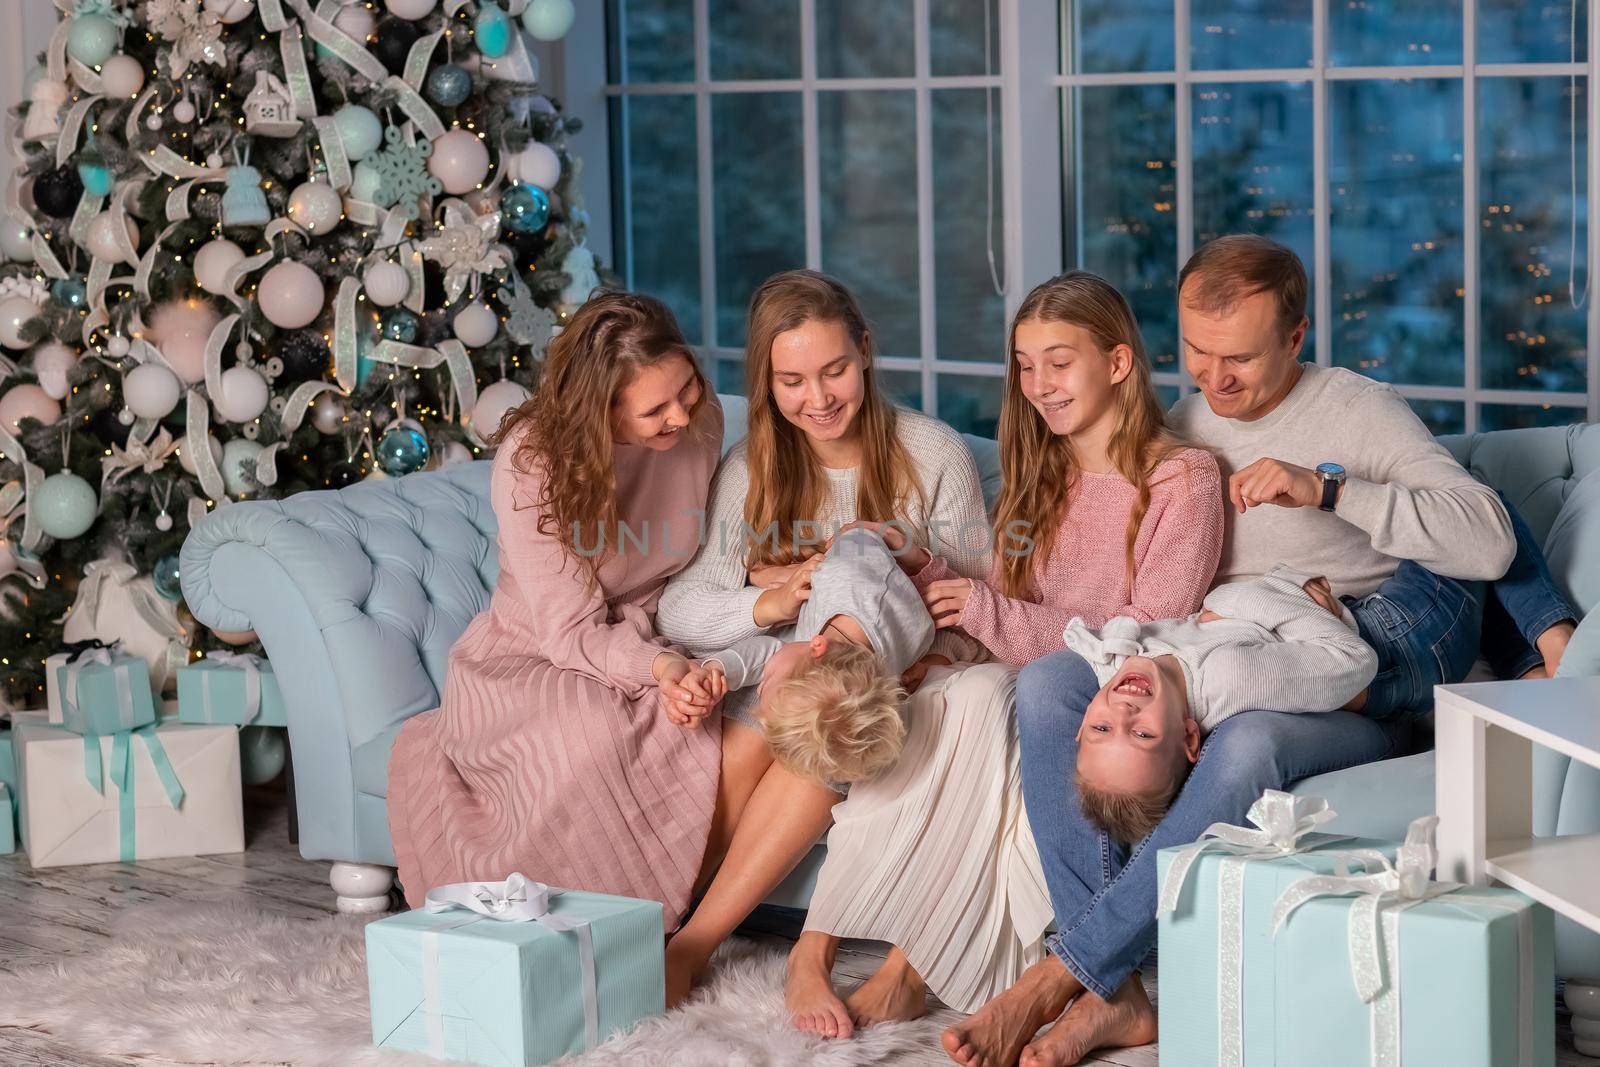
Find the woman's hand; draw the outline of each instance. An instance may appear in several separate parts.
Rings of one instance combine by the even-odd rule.
[[[772,589],[782,587],[793,575],[798,568],[799,564],[781,566],[773,565],[754,568],[749,573],[749,583],[763,589]]]
[[[691,696],[689,702],[677,704],[673,711],[688,721],[678,723],[692,729],[698,728],[703,720],[713,712],[727,693],[727,681],[720,664],[714,661],[710,663],[693,665],[678,685]]]
[[[690,688],[684,684],[696,666],[675,652],[661,652],[654,661],[652,671],[658,683],[658,705],[665,716],[676,725],[688,727],[697,726],[700,719],[710,712],[715,704],[708,704],[698,688]]]
[[[810,597],[812,574],[824,558],[824,554],[817,554],[795,566],[793,572],[782,585],[763,592],[756,602],[753,613],[755,623],[762,628],[795,621],[803,604]]]
[[[965,609],[971,594],[973,583],[971,579],[959,578],[933,582],[924,590],[923,599],[938,629],[956,628],[962,624]]]
[[[929,670],[935,666],[948,666],[952,663],[948,657],[935,653],[929,653],[920,659],[908,669],[901,677],[901,684],[908,694],[914,694],[923,683]]]
[[[849,530],[857,528],[871,530],[879,535],[893,554],[901,569],[909,576],[917,574],[931,562],[932,556],[927,548],[910,544],[903,529],[897,523],[882,523],[858,519],[841,527],[827,545],[830,550],[837,537]]]

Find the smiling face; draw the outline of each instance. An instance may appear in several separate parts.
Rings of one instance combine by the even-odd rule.
[[[1014,333],[1014,357],[1017,362],[1018,385],[1024,397],[1041,416],[1054,435],[1108,436],[1114,417],[1113,404],[1116,386],[1128,376],[1134,356],[1126,344],[1116,346],[1110,353],[1102,353],[1089,329],[1069,322],[1033,319],[1017,323]]]
[[[775,336],[771,346],[771,388],[773,399],[783,418],[806,434],[813,443],[829,443],[844,440],[856,433],[855,421],[866,399],[866,357],[842,322],[811,320]]]
[[[639,369],[613,399],[611,414],[612,438],[620,444],[641,446],[663,452],[672,449],[683,437],[703,390],[693,364],[687,356],[670,357]]]
[[[1090,702],[1078,733],[1077,776],[1102,791],[1148,796],[1170,788],[1183,769],[1184,761],[1193,762],[1198,756],[1200,741],[1199,728],[1188,712],[1185,680],[1181,668],[1171,655],[1152,658],[1130,657]]]
[[[1180,292],[1179,312],[1186,366],[1213,412],[1220,417],[1248,422],[1259,419],[1275,408],[1287,395],[1300,375],[1298,360],[1308,325],[1304,318],[1286,337],[1280,325],[1275,297],[1264,290],[1240,299],[1235,305],[1217,313],[1204,312],[1184,300]],[[1186,287],[1197,283],[1191,279]]]

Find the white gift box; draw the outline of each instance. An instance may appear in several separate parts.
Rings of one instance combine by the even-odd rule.
[[[120,743],[128,747],[129,793],[126,804],[112,773],[119,737],[83,737],[32,716],[16,719],[13,735],[18,777],[22,844],[34,868],[42,867],[239,852],[244,848],[238,728],[227,725],[194,725],[165,722],[154,728],[183,794],[175,807],[143,737],[123,735]],[[100,783],[97,789],[86,769],[85,744],[99,748]]]

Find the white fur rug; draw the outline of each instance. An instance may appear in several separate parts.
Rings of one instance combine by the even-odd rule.
[[[120,916],[107,945],[45,967],[0,976],[0,1026],[34,1028],[90,1053],[191,1063],[288,1064],[317,1067],[437,1067],[442,1061],[371,1046],[362,919],[337,917],[305,920],[266,915],[241,905],[187,907],[162,904],[134,906]],[[874,1027],[851,1041],[832,1041],[803,1035],[789,1026],[782,1006],[783,954],[736,940],[720,951],[705,988],[681,1010],[645,1022],[590,1053],[562,1060],[564,1067],[620,1067],[724,1064],[769,1067],[804,1064],[843,1067],[880,1063],[909,1049],[937,1049],[937,1026],[929,1021]]]

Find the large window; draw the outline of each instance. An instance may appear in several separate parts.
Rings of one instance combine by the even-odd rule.
[[[629,284],[666,298],[727,389],[740,390],[748,294],[771,272],[805,264],[837,275],[855,290],[869,315],[892,393],[969,431],[993,433],[1002,388],[1005,317],[1031,285],[1064,266],[1092,268],[1123,288],[1138,313],[1163,392],[1172,398],[1189,386],[1181,364],[1174,285],[1177,269],[1198,244],[1226,232],[1259,231],[1292,246],[1304,259],[1314,287],[1307,357],[1395,383],[1439,432],[1564,423],[1597,415],[1596,311],[1590,295],[1589,13],[1566,2],[1402,0],[1373,5],[1321,0],[1065,0],[1058,6],[1020,0],[608,0],[611,261]]]

